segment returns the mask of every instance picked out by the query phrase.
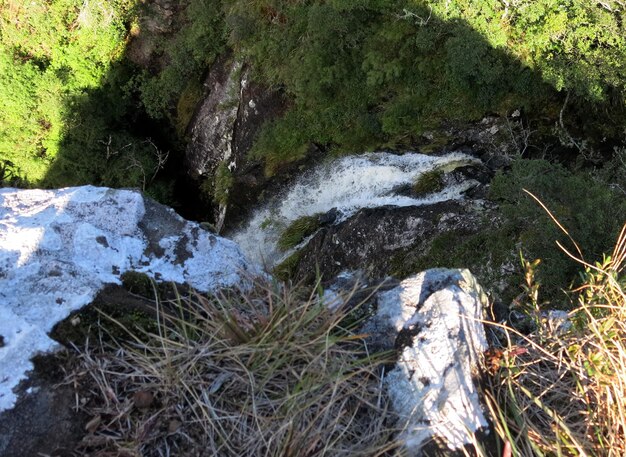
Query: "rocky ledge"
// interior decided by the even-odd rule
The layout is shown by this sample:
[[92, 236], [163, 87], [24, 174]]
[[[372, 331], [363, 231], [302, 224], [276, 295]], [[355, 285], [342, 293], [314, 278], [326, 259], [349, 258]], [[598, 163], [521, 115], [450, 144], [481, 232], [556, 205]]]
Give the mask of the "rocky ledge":
[[195, 223], [185, 221], [172, 210], [142, 196], [140, 192], [88, 186], [51, 191], [0, 189], [0, 342], [0, 411], [13, 406], [16, 400], [13, 390], [32, 368], [30, 358], [37, 353], [51, 349], [55, 344], [47, 335], [55, 323], [92, 301], [105, 284], [121, 284], [121, 275], [130, 270], [143, 273], [157, 280], [185, 283], [198, 290], [207, 291], [242, 285], [245, 275], [254, 271], [234, 242], [216, 236]]
[[[0, 362], [0, 457], [39, 455], [72, 455], [72, 447], [85, 433], [86, 418], [74, 412], [74, 395], [71, 386], [55, 386], [63, 377], [64, 356], [32, 357], [59, 346], [48, 334], [56, 323], [88, 303], [107, 301], [102, 295], [108, 291], [116, 303], [120, 300], [114, 288], [126, 271], [138, 272], [158, 281], [174, 281], [208, 293], [222, 288], [247, 287], [250, 276], [260, 274], [259, 270], [245, 259], [236, 244], [206, 231], [197, 224], [183, 220], [170, 209], [143, 197], [139, 192], [86, 186], [53, 191], [0, 189]], [[398, 361], [384, 373], [383, 382], [394, 408], [393, 419], [403, 431], [398, 436], [408, 456], [453, 455], [464, 452], [475, 438], [484, 443], [489, 429], [476, 387], [482, 353], [486, 347], [482, 321], [486, 300], [481, 288], [467, 270], [434, 269], [417, 274], [375, 295], [371, 313], [362, 331], [367, 334], [372, 349], [395, 349]]]

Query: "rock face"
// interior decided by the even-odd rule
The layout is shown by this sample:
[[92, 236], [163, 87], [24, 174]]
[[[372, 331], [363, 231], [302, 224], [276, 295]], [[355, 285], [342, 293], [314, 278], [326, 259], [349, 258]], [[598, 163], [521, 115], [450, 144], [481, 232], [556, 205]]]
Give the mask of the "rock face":
[[342, 223], [325, 227], [317, 233], [301, 251], [301, 256], [295, 275], [299, 280], [314, 277], [317, 268], [325, 279], [332, 278], [344, 270], [364, 270], [369, 278], [382, 278], [392, 273], [394, 255], [402, 252], [411, 246], [414, 251], [418, 244], [422, 246], [421, 250], [425, 251], [435, 236], [449, 231], [460, 230], [470, 233], [479, 229], [479, 222], [487, 209], [482, 201], [460, 200], [451, 200], [422, 206], [364, 208]]
[[[254, 163], [249, 161], [248, 153], [258, 132], [263, 123], [276, 117], [285, 110], [286, 100], [279, 91], [266, 88], [251, 80], [250, 68], [240, 61], [233, 59], [232, 54], [226, 53], [219, 57], [213, 65], [204, 84], [207, 94], [201, 102], [188, 128], [190, 138], [185, 155], [185, 167], [188, 174], [194, 178], [211, 178], [220, 164], [224, 163], [235, 177], [236, 193], [241, 194], [238, 199], [246, 200], [245, 196], [253, 192], [249, 188], [255, 188], [258, 180], [264, 180], [262, 170]], [[221, 228], [224, 222], [226, 209], [223, 205], [216, 215], [217, 227]]]
[[478, 393], [474, 384], [481, 355], [487, 348], [482, 319], [487, 302], [486, 295], [468, 270], [431, 269], [401, 281], [399, 286], [378, 294], [376, 316], [365, 325], [364, 331], [376, 336], [373, 345], [382, 348], [394, 347], [399, 356], [395, 368], [386, 375], [385, 384], [396, 412], [405, 428], [400, 438], [411, 455], [433, 455], [425, 450], [425, 446], [435, 446], [435, 441], [442, 442], [449, 451], [461, 450], [472, 442], [472, 433], [484, 434], [489, 427], [481, 406]]
[[234, 128], [237, 117], [242, 86], [241, 73], [243, 64], [227, 55], [222, 55], [215, 63], [204, 85], [209, 91], [196, 113], [193, 123], [190, 127], [190, 142], [186, 152], [186, 166], [190, 174], [195, 177], [213, 173], [221, 161], [234, 162], [232, 147]]
[[0, 333], [3, 343], [0, 349], [0, 411], [13, 406], [16, 400], [13, 390], [32, 368], [31, 357], [56, 345], [47, 335], [56, 322], [66, 317], [72, 311], [88, 304], [107, 283], [120, 284], [120, 275], [129, 270], [141, 272], [159, 281], [173, 281], [187, 284], [201, 291], [210, 291], [225, 287], [239, 287], [245, 283], [245, 275], [257, 273], [255, 267], [248, 263], [235, 243], [218, 237], [195, 224], [182, 219], [170, 209], [145, 198], [139, 192], [86, 186], [52, 191], [0, 189]]
[[264, 122], [273, 119], [285, 110], [286, 100], [279, 91], [266, 88], [251, 80], [249, 67], [226, 53], [219, 57], [213, 65], [204, 84], [207, 94], [200, 104], [189, 127], [190, 140], [186, 152], [185, 166], [189, 174], [194, 177], [213, 173], [220, 162], [236, 163], [237, 166], [243, 165], [257, 133]]

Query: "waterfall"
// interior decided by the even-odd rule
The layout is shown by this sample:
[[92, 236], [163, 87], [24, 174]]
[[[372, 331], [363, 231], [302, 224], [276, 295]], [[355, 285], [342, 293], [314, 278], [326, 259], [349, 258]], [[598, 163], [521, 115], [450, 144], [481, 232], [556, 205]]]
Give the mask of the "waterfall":
[[413, 184], [420, 175], [434, 169], [451, 170], [458, 166], [478, 162], [475, 158], [466, 154], [454, 152], [441, 156], [429, 156], [417, 153], [407, 153], [400, 155], [382, 152], [377, 152], [339, 158], [329, 163], [320, 165], [299, 177], [292, 186], [263, 207], [256, 211], [242, 229], [231, 235], [250, 259], [269, 267], [276, 266], [288, 253], [282, 253], [277, 247], [277, 242], [282, 232], [294, 221], [300, 217], [326, 213], [335, 207], [338, 215], [335, 223], [343, 221], [361, 209], [388, 205], [397, 206], [415, 206], [462, 198], [463, 192], [474, 184], [468, 181], [458, 184], [447, 185], [443, 190], [420, 198], [399, 194], [394, 191], [401, 187]]

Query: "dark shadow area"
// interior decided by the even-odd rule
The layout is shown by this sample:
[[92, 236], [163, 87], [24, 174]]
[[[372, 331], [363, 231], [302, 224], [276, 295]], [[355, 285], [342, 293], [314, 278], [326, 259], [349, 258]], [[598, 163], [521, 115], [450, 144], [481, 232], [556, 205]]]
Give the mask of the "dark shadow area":
[[155, 199], [171, 206], [192, 219], [206, 219], [212, 212], [212, 202], [200, 198], [197, 186], [190, 186], [183, 166], [185, 150], [185, 128], [197, 103], [205, 94], [202, 85], [206, 64], [211, 62], [224, 43], [220, 27], [208, 27], [212, 22], [222, 23], [221, 12], [203, 8], [204, 15], [197, 14], [202, 7], [221, 5], [215, 0], [187, 0], [182, 2], [154, 1], [137, 5], [131, 20], [126, 25], [129, 35], [125, 49], [103, 78], [99, 87], [85, 91], [81, 95], [68, 97], [64, 101], [64, 126], [60, 148], [43, 181], [44, 187], [51, 188], [88, 184], [118, 188], [124, 187], [139, 188]]

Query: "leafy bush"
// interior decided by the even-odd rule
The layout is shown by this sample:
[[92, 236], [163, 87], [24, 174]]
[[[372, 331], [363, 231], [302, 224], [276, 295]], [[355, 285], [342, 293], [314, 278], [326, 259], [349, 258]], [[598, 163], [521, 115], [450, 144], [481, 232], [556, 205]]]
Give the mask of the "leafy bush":
[[0, 25], [2, 29], [0, 40], [0, 155], [14, 162], [30, 181], [39, 182], [44, 176], [49, 165], [59, 155], [63, 134], [67, 127], [64, 122], [66, 111], [65, 101], [99, 86], [102, 80], [123, 51], [126, 22], [132, 13], [133, 2], [85, 2], [74, 0], [56, 0], [47, 2], [31, 3], [25, 8], [14, 2], [0, 10]]

